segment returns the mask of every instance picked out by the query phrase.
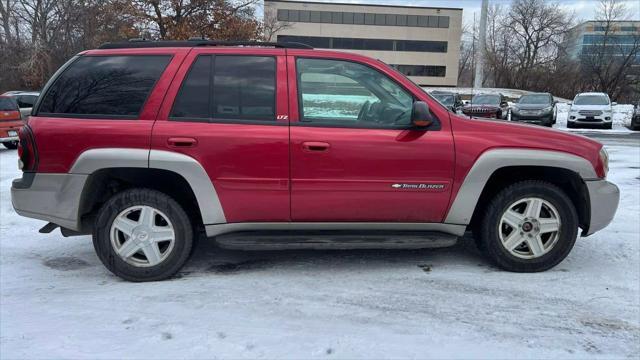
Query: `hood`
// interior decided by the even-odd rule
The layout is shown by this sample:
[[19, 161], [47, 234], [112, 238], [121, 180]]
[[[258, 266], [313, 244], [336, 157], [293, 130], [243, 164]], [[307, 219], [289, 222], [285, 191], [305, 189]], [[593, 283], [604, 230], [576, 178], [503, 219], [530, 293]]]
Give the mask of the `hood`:
[[593, 110], [608, 111], [612, 110], [612, 106], [610, 105], [571, 105], [571, 110], [577, 111], [582, 110]]
[[[469, 148], [483, 151], [495, 148], [522, 148], [546, 150], [570, 153], [585, 158], [596, 167], [599, 160], [599, 152], [602, 147], [600, 142], [583, 136], [564, 131], [538, 126], [506, 121], [500, 121], [484, 119], [471, 119], [461, 116], [451, 116], [453, 132], [456, 142], [471, 144]], [[466, 145], [459, 148], [467, 148]]]
[[543, 109], [554, 106], [550, 104], [514, 104], [513, 107], [518, 109], [527, 110], [539, 110]]

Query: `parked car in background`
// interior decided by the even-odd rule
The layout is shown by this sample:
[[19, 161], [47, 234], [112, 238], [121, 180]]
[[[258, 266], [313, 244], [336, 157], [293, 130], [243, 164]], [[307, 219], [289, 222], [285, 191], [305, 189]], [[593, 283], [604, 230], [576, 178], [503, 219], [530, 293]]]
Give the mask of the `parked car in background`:
[[509, 111], [509, 106], [505, 96], [501, 94], [477, 94], [472, 97], [471, 102], [463, 107], [462, 111], [465, 115], [484, 118], [506, 119]]
[[511, 115], [510, 120], [514, 121], [532, 123], [551, 127], [556, 121], [556, 103], [550, 93], [534, 93], [521, 96], [517, 103], [514, 104], [511, 108]]
[[631, 122], [630, 127], [633, 130], [640, 130], [640, 100], [636, 105], [634, 109], [634, 111]]
[[[12, 205], [18, 214], [50, 222], [40, 230], [45, 233], [60, 227], [63, 235], [93, 234], [93, 244], [100, 261], [116, 275], [134, 282], [166, 279], [181, 269], [189, 257], [195, 240], [204, 233], [223, 247], [239, 249], [296, 249], [411, 248], [451, 246], [470, 229], [486, 257], [508, 271], [529, 272], [544, 271], [558, 264], [569, 254], [579, 234], [586, 237], [610, 224], [619, 202], [619, 188], [607, 181], [608, 155], [600, 142], [573, 134], [509, 122], [473, 119], [453, 113], [396, 70], [375, 59], [351, 53], [313, 49], [297, 43], [218, 42], [199, 40], [187, 41], [115, 43], [79, 53], [48, 81], [28, 123], [19, 131], [21, 178], [12, 181]], [[483, 101], [496, 117], [503, 113], [500, 96], [488, 95]]]
[[23, 124], [22, 117], [17, 102], [13, 97], [7, 96], [0, 96], [0, 141], [7, 149], [16, 149], [18, 146], [18, 132]]
[[434, 91], [429, 93], [437, 100], [445, 106], [451, 109], [454, 113], [458, 114], [462, 112], [462, 108], [465, 106], [460, 95], [456, 93], [443, 91]]
[[23, 120], [25, 120], [30, 116], [32, 109], [36, 102], [39, 96], [39, 92], [33, 91], [10, 91], [4, 93], [3, 96], [8, 96], [13, 97], [16, 101], [20, 110], [21, 115]]
[[595, 126], [607, 129], [612, 129], [613, 110], [612, 107], [618, 104], [611, 102], [609, 96], [605, 93], [590, 92], [588, 93], [579, 93], [570, 104], [570, 109], [567, 124], [567, 128], [572, 128], [584, 126]]

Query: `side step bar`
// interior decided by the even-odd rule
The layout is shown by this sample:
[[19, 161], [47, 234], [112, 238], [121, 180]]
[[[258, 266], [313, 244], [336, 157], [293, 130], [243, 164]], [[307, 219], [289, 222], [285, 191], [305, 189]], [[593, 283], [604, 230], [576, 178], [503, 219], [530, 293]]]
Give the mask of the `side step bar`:
[[452, 246], [456, 244], [458, 237], [454, 235], [432, 231], [421, 232], [411, 231], [377, 231], [368, 233], [360, 231], [239, 231], [216, 236], [214, 240], [223, 248], [241, 250], [276, 250], [299, 249], [329, 249], [333, 250], [352, 249], [407, 249], [436, 248]]

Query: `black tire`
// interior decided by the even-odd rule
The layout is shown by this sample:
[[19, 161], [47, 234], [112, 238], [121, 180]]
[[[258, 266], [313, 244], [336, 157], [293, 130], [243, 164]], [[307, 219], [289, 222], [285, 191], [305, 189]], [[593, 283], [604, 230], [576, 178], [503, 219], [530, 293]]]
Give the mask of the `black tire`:
[[[515, 272], [538, 272], [548, 270], [564, 260], [574, 246], [578, 232], [578, 226], [579, 222], [576, 210], [571, 200], [562, 190], [553, 184], [542, 181], [523, 181], [511, 185], [500, 192], [491, 200], [481, 221], [478, 232], [480, 245], [479, 247], [488, 258], [496, 265], [505, 270]], [[500, 219], [509, 206], [516, 201], [528, 197], [536, 197], [547, 201], [556, 208], [562, 223], [557, 242], [547, 253], [537, 258], [525, 259], [513, 255], [503, 246], [498, 233], [500, 224]]]
[[9, 142], [5, 142], [4, 141], [3, 146], [8, 149], [13, 150], [17, 149], [18, 145], [18, 141], [11, 141]]
[[[137, 188], [117, 193], [104, 204], [99, 211], [93, 230], [93, 242], [96, 253], [104, 265], [114, 274], [128, 281], [138, 282], [163, 280], [174, 275], [181, 269], [188, 259], [193, 245], [193, 229], [189, 217], [181, 206], [172, 198], [161, 192], [149, 189]], [[136, 205], [147, 205], [159, 210], [168, 217], [173, 226], [175, 236], [173, 249], [162, 262], [154, 266], [138, 267], [128, 263], [116, 253], [111, 243], [110, 234], [111, 226], [117, 215], [126, 209]]]

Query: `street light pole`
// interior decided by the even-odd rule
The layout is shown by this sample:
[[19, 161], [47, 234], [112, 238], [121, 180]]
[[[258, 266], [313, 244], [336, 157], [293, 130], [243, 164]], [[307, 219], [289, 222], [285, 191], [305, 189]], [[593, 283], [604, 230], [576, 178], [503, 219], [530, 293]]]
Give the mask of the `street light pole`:
[[479, 29], [479, 39], [477, 51], [476, 56], [476, 63], [474, 81], [474, 88], [482, 88], [483, 86], [484, 65], [485, 61], [486, 39], [487, 12], [488, 10], [488, 0], [482, 0], [481, 14], [480, 18]]

